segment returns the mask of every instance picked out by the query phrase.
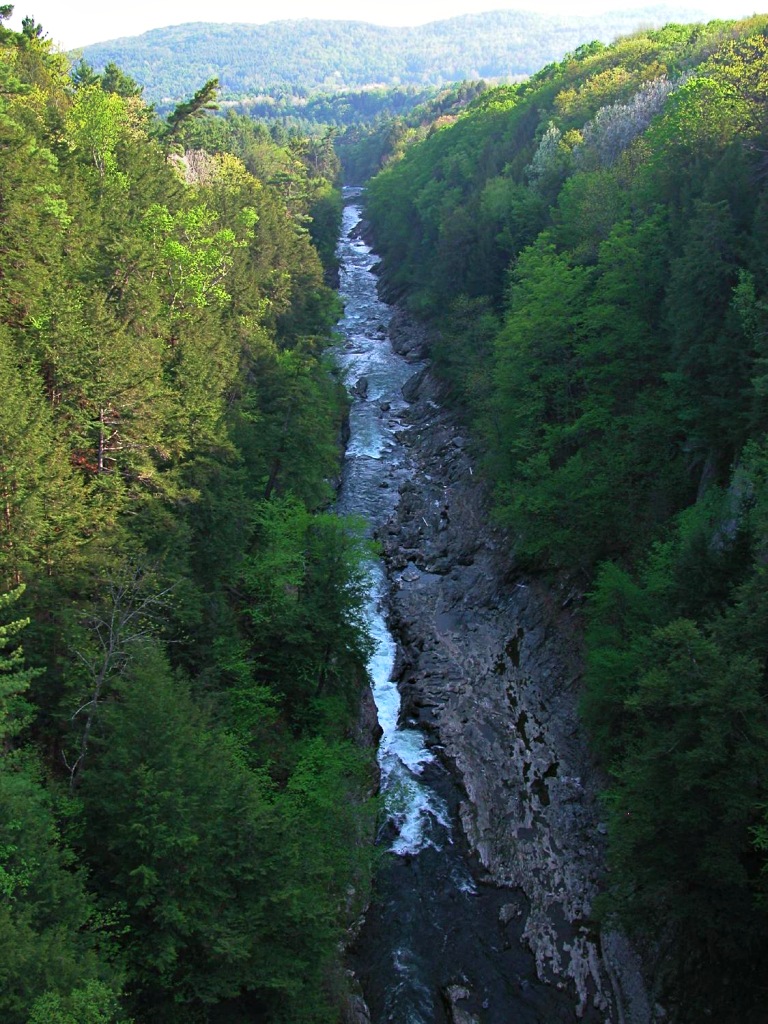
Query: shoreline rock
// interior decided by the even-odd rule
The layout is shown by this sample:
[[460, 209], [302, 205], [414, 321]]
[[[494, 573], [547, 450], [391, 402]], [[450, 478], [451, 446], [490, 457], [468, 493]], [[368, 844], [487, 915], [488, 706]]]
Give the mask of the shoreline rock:
[[[602, 778], [591, 760], [577, 708], [582, 667], [580, 606], [573, 593], [550, 588], [517, 573], [507, 538], [489, 526], [487, 497], [474, 470], [472, 447], [440, 402], [440, 387], [429, 372], [418, 372], [403, 389], [408, 405], [399, 437], [410, 459], [396, 511], [380, 533], [391, 590], [388, 619], [399, 646], [396, 673], [402, 696], [402, 716], [427, 730], [467, 794], [460, 811], [464, 832], [493, 882], [523, 891], [531, 906], [523, 936], [535, 957], [539, 977], [560, 988], [571, 987], [578, 1018], [630, 1024], [650, 1024], [651, 1012], [637, 958], [625, 938], [598, 935], [590, 913], [605, 866], [605, 843], [598, 800]], [[394, 348], [413, 362], [428, 351], [426, 332], [398, 310], [390, 327]]]

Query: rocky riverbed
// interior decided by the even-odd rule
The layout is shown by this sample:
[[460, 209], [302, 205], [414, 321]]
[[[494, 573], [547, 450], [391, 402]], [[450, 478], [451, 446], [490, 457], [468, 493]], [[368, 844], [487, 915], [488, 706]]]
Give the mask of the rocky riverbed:
[[[486, 497], [475, 470], [472, 442], [442, 405], [438, 386], [428, 370], [421, 369], [403, 387], [408, 404], [397, 436], [407, 455], [398, 477], [399, 501], [380, 533], [391, 589], [388, 620], [399, 645], [395, 671], [402, 695], [402, 716], [425, 730], [442, 760], [453, 768], [461, 792], [459, 812], [466, 838], [480, 860], [488, 881], [509, 889], [510, 899], [499, 906], [499, 916], [524, 914], [521, 939], [533, 953], [539, 978], [572, 994], [575, 1018], [645, 1024], [653, 1019], [635, 954], [621, 934], [599, 935], [590, 913], [605, 865], [605, 835], [598, 798], [599, 776], [589, 757], [577, 707], [582, 669], [578, 593], [549, 588], [516, 572], [508, 540], [490, 527]], [[422, 360], [426, 350], [420, 328], [398, 313], [389, 327], [394, 348], [411, 361]], [[463, 1009], [469, 994], [455, 990], [450, 1014], [455, 1024], [484, 1020]], [[514, 894], [524, 894], [522, 912]]]

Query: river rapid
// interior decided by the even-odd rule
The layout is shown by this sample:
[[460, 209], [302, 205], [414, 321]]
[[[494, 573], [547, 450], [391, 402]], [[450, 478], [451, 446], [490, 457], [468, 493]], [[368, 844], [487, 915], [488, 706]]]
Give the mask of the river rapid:
[[[368, 622], [376, 646], [369, 667], [382, 735], [378, 755], [383, 806], [378, 842], [383, 851], [371, 905], [351, 957], [375, 1024], [553, 1024], [577, 1020], [568, 994], [538, 980], [533, 958], [520, 940], [528, 908], [522, 892], [492, 885], [466, 844], [457, 813], [463, 796], [440, 752], [414, 724], [402, 721], [400, 694], [393, 677], [398, 646], [387, 625], [388, 593], [395, 582], [387, 579], [382, 563], [372, 564]], [[423, 366], [394, 353], [386, 331], [394, 311], [377, 297], [375, 272], [376, 256], [359, 234], [360, 211], [354, 191], [348, 190], [340, 245], [341, 295], [346, 305], [337, 357], [351, 391], [350, 435], [337, 507], [340, 513], [364, 516], [373, 535], [383, 528], [395, 508], [400, 488], [412, 472], [407, 448], [397, 439], [409, 429], [402, 416], [407, 407], [401, 388]]]

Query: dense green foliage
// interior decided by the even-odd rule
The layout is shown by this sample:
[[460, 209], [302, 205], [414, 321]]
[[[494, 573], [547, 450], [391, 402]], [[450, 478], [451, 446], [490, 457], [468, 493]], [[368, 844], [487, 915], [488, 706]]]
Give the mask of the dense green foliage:
[[337, 92], [369, 86], [438, 85], [467, 79], [512, 77], [531, 73], [588, 39], [599, 38], [607, 41], [642, 24], [657, 24], [685, 14], [678, 8], [640, 6], [636, 9], [588, 17], [575, 16], [554, 18], [523, 11], [503, 11], [459, 17], [411, 28], [391, 28], [354, 21], [277, 21], [262, 25], [193, 23], [154, 30], [141, 35], [87, 46], [82, 50], [88, 62], [100, 70], [112, 61], [144, 86], [147, 99], [162, 104], [175, 102], [193, 91], [213, 73], [219, 77], [225, 99], [284, 96], [288, 90], [298, 101], [314, 92]]
[[356, 93], [323, 94], [302, 101], [287, 96], [270, 102], [254, 101], [226, 105], [226, 114], [185, 126], [181, 135], [186, 144], [213, 152], [235, 152], [249, 168], [275, 185], [287, 180], [292, 196], [299, 185], [292, 175], [292, 165], [306, 166], [310, 176], [305, 185], [312, 193], [301, 197], [309, 200], [311, 236], [327, 267], [332, 265], [336, 239], [328, 229], [323, 236], [322, 225], [335, 228], [339, 212], [327, 206], [339, 194], [327, 188], [330, 181], [341, 180], [351, 183], [366, 181], [389, 162], [400, 158], [406, 148], [455, 116], [488, 87], [481, 81], [418, 90], [411, 88], [363, 90]]
[[398, 158], [407, 145], [425, 136], [438, 118], [453, 116], [488, 86], [484, 81], [443, 86], [401, 86], [390, 88], [374, 86], [354, 91], [295, 95], [287, 90], [226, 105], [228, 114], [246, 114], [249, 118], [266, 120], [274, 139], [299, 133], [314, 140], [331, 138], [343, 168], [345, 181], [353, 183], [366, 181], [390, 160]]
[[366, 182], [390, 162], [400, 159], [407, 148], [452, 120], [488, 87], [486, 82], [478, 81], [460, 83], [434, 91], [434, 96], [402, 112], [393, 110], [382, 116], [351, 124], [335, 137], [335, 147], [343, 169], [344, 180], [350, 183]]
[[119, 1022], [332, 1021], [341, 982], [338, 948], [366, 877], [368, 768], [349, 737], [370, 644], [360, 613], [366, 551], [359, 526], [328, 514], [346, 400], [325, 355], [340, 308], [326, 283], [340, 209], [334, 167], [296, 137], [279, 144], [245, 118], [205, 122], [217, 90], [210, 80], [161, 122], [143, 102], [136, 82], [112, 65], [99, 75], [82, 62], [73, 72], [32, 23], [17, 35], [0, 26], [0, 692], [0, 1018], [9, 1024], [115, 1024]]
[[316, 124], [340, 127], [403, 115], [417, 106], [438, 95], [441, 90], [440, 86], [425, 86], [421, 87], [409, 85], [393, 87], [373, 86], [350, 91], [313, 92], [296, 95], [288, 91], [250, 98], [226, 106], [256, 119], [279, 120], [284, 124], [301, 121], [310, 126]]
[[435, 323], [434, 362], [472, 421], [496, 508], [521, 565], [568, 574], [572, 582], [590, 589], [585, 713], [599, 758], [609, 773], [610, 881], [603, 911], [659, 941], [658, 986], [674, 981], [680, 1020], [757, 1021], [764, 1010], [767, 941], [768, 669], [765, 570], [768, 535], [768, 425], [765, 414], [768, 299], [766, 151], [768, 147], [768, 19], [642, 31], [609, 47], [594, 42], [521, 84], [488, 91], [455, 121], [412, 148], [370, 184], [368, 208], [383, 259], [383, 288]]
[[340, 190], [341, 164], [335, 151], [333, 132], [327, 127], [312, 137], [303, 136], [295, 126], [288, 130], [280, 123], [267, 124], [230, 109], [225, 116], [188, 121], [180, 128], [179, 139], [188, 150], [203, 150], [209, 154], [232, 154], [238, 157], [252, 175], [273, 187], [280, 195], [288, 210], [297, 222], [306, 226], [324, 267], [327, 280], [334, 282], [337, 267], [335, 251], [342, 206]]

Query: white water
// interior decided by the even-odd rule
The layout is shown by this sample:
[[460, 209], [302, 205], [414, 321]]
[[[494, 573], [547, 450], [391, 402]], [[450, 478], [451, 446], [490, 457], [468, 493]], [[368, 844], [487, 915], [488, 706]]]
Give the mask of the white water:
[[[338, 247], [342, 268], [340, 293], [345, 302], [345, 315], [338, 327], [345, 340], [337, 355], [351, 388], [363, 375], [369, 384], [365, 398], [353, 397], [344, 479], [338, 506], [340, 512], [363, 515], [373, 527], [383, 524], [395, 504], [397, 471], [402, 464], [394, 431], [401, 428], [399, 417], [406, 405], [401, 392], [402, 384], [420, 368], [394, 353], [385, 332], [392, 310], [378, 299], [373, 268], [376, 261], [365, 241], [349, 236], [361, 217], [357, 205], [345, 208], [342, 238]], [[368, 666], [382, 734], [378, 755], [386, 819], [397, 835], [391, 845], [392, 853], [413, 855], [430, 846], [438, 849], [451, 838], [448, 811], [440, 797], [420, 779], [426, 765], [434, 761], [420, 730], [398, 727], [400, 696], [392, 677], [396, 647], [387, 627], [381, 607], [386, 585], [381, 565], [371, 565], [371, 593], [366, 615], [376, 648]]]
[[368, 610], [368, 619], [377, 647], [369, 665], [379, 722], [383, 732], [379, 746], [378, 757], [387, 821], [398, 833], [390, 848], [396, 854], [414, 854], [429, 846], [439, 849], [446, 839], [450, 841], [450, 824], [447, 809], [439, 796], [419, 778], [425, 766], [435, 760], [425, 744], [423, 734], [417, 729], [398, 726], [400, 695], [391, 677], [396, 648], [379, 609], [372, 600]]
[[[381, 837], [391, 852], [378, 873], [375, 897], [359, 940], [360, 978], [376, 1024], [446, 1024], [448, 1018], [442, 994], [448, 984], [465, 983], [476, 993], [466, 1011], [484, 1024], [576, 1024], [566, 993], [556, 993], [537, 981], [534, 959], [520, 947], [522, 923], [500, 927], [500, 910], [511, 898], [509, 894], [475, 882], [455, 817], [457, 841], [453, 843], [447, 803], [429, 783], [430, 779], [454, 806], [460, 797], [447, 773], [436, 764], [420, 730], [399, 726], [400, 696], [392, 678], [396, 646], [387, 628], [383, 608], [388, 587], [380, 562], [372, 565], [367, 618], [376, 647], [369, 666], [382, 734], [378, 755], [385, 816]], [[375, 257], [363, 241], [350, 236], [361, 215], [356, 207], [347, 207], [339, 253], [342, 263], [341, 290], [347, 312], [339, 327], [343, 337], [338, 350], [338, 362], [346, 371], [350, 388], [364, 375], [369, 386], [364, 401], [354, 391], [350, 420], [351, 435], [337, 510], [365, 517], [372, 530], [384, 527], [396, 504], [399, 484], [409, 471], [396, 436], [406, 404], [401, 393], [402, 384], [422, 367], [409, 363], [393, 352], [385, 331], [393, 311], [376, 296]]]

